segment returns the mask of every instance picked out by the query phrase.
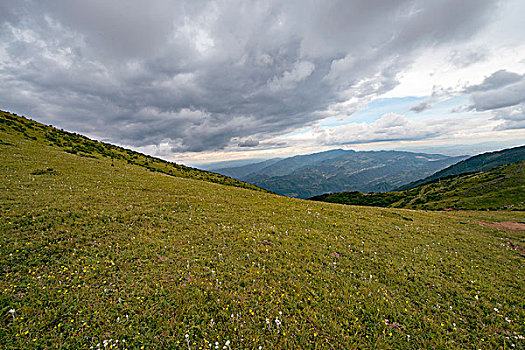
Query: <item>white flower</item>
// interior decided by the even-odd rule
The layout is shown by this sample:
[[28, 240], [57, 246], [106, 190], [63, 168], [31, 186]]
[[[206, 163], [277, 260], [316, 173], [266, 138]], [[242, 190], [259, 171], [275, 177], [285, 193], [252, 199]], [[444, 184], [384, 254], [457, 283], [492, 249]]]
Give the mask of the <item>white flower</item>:
[[499, 311], [499, 309], [498, 308], [494, 308], [493, 310], [498, 313]]

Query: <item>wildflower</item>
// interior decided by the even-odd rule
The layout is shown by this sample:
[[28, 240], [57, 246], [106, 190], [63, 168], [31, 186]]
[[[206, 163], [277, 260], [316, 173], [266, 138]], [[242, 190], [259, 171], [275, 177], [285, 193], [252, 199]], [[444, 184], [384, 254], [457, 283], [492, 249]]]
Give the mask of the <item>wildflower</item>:
[[185, 334], [185, 336], [187, 344], [188, 350], [192, 349], [190, 347], [189, 334]]

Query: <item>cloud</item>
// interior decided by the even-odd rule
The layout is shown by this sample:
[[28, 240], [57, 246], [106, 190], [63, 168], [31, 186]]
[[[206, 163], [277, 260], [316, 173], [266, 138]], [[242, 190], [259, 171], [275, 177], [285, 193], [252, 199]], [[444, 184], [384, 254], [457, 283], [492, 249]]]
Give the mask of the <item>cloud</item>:
[[465, 91], [471, 93], [470, 98], [472, 103], [471, 108], [479, 111], [494, 110], [508, 107], [519, 106], [525, 102], [525, 74], [521, 75], [503, 70], [499, 70], [488, 77], [480, 84], [472, 86], [466, 88]]
[[482, 83], [468, 87], [464, 91], [468, 92], [487, 91], [502, 88], [521, 81], [523, 80], [523, 76], [516, 73], [505, 71], [507, 70], [499, 70], [484, 79]]
[[472, 104], [472, 106], [475, 110], [480, 111], [490, 110], [514, 106], [519, 104], [525, 101], [525, 79], [522, 79], [521, 81], [498, 88], [484, 91], [474, 92], [470, 97]]
[[[327, 145], [339, 145], [387, 141], [418, 140], [453, 134], [465, 126], [465, 122], [454, 118], [441, 118], [436, 120], [424, 121], [415, 121], [407, 119], [405, 116], [394, 113], [388, 113], [371, 123], [352, 123], [339, 127], [330, 128], [323, 130], [317, 132], [318, 141], [322, 144]], [[466, 124], [474, 124], [478, 121], [469, 120]]]
[[249, 138], [248, 139], [241, 141], [238, 144], [239, 147], [254, 147], [259, 145], [259, 142], [260, 141]]
[[329, 109], [354, 97], [359, 103], [392, 89], [397, 83], [397, 77], [423, 49], [468, 39], [486, 25], [498, 2], [488, 0], [442, 1], [420, 0], [372, 1], [368, 0], [340, 1], [222, 1], [178, 1], [160, 0], [148, 3], [139, 0], [91, 1], [71, 0], [43, 1], [19, 0], [7, 6], [0, 4], [0, 94], [3, 107], [61, 127], [130, 146], [142, 147], [159, 145], [174, 152], [216, 150], [242, 146], [238, 140], [265, 140], [314, 124], [329, 114]]
[[497, 130], [518, 129], [525, 128], [525, 74], [522, 75], [504, 70], [500, 70], [485, 78], [480, 84], [467, 87], [465, 91], [470, 93], [470, 108], [479, 111], [489, 111], [493, 113], [495, 120], [503, 120], [495, 129]]
[[293, 88], [300, 82], [304, 80], [311, 75], [315, 68], [315, 66], [313, 63], [305, 61], [295, 63], [292, 70], [284, 72], [281, 77], [274, 77], [268, 82], [268, 86], [272, 91], [276, 91], [284, 89], [289, 89]]
[[521, 103], [521, 104], [507, 108], [495, 111], [493, 119], [498, 120], [502, 120], [502, 123], [496, 126], [495, 130], [525, 129], [525, 103]]
[[413, 112], [419, 113], [425, 110], [430, 108], [432, 106], [428, 103], [426, 102], [422, 102], [410, 108], [410, 111], [415, 111]]
[[460, 50], [454, 50], [450, 53], [449, 60], [455, 67], [460, 68], [464, 68], [469, 66], [475, 63], [480, 62], [487, 58], [487, 54], [485, 49], [478, 48], [477, 50], [470, 49]]

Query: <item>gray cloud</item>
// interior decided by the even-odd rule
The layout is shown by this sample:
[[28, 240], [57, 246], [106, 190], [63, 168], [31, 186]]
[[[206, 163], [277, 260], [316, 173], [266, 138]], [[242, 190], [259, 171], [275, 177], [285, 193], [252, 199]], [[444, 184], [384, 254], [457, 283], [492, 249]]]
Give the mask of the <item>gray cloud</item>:
[[259, 141], [257, 140], [251, 139], [253, 138], [248, 138], [248, 139], [241, 141], [238, 144], [239, 147], [254, 147], [259, 145]]
[[497, 126], [496, 130], [522, 129], [525, 129], [525, 103], [521, 103], [520, 105], [514, 106], [509, 108], [505, 108], [494, 112], [495, 114], [494, 119], [498, 120], [502, 120], [502, 123]]
[[517, 129], [525, 128], [525, 74], [521, 75], [503, 70], [500, 70], [485, 78], [481, 84], [471, 86], [466, 88], [465, 91], [470, 93], [471, 109], [478, 111], [492, 111], [495, 120], [502, 120], [502, 123], [496, 127], [496, 130]]
[[262, 140], [316, 123], [328, 106], [344, 101], [349, 95], [364, 99], [389, 90], [397, 85], [396, 75], [410, 64], [420, 48], [466, 39], [482, 27], [496, 5], [496, 1], [482, 0], [447, 1], [413, 0], [379, 1], [362, 0], [346, 1], [227, 1], [221, 2], [160, 0], [152, 2], [133, 0], [102, 1], [58, 0], [53, 2], [21, 0], [8, 5], [0, 1], [0, 84], [1, 107], [24, 113], [42, 121], [116, 142], [137, 147], [167, 143], [174, 152], [215, 150], [243, 144], [237, 140]]
[[422, 102], [410, 108], [410, 111], [415, 111], [413, 112], [419, 113], [425, 110], [430, 108], [432, 106], [428, 103], [426, 102]]
[[466, 88], [466, 92], [486, 91], [493, 90], [507, 86], [518, 82], [522, 80], [523, 76], [516, 73], [505, 71], [507, 70], [500, 70], [495, 72], [489, 76], [484, 79], [482, 83], [468, 87]]
[[492, 110], [502, 108], [515, 106], [521, 103], [525, 102], [525, 75], [521, 75], [514, 73], [502, 70], [494, 73], [485, 79], [481, 84], [472, 86], [466, 88], [466, 92], [471, 92], [470, 98], [472, 103], [472, 108], [478, 111]]

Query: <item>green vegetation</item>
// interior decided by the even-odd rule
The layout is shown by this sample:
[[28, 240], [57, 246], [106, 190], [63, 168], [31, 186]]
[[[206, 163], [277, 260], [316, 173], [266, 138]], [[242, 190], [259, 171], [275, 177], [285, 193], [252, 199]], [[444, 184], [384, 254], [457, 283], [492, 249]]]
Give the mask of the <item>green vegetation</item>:
[[485, 210], [500, 210], [504, 209], [519, 210], [525, 210], [525, 161], [513, 164], [505, 165], [486, 172], [445, 177], [409, 190], [379, 193], [364, 194], [359, 192], [341, 192], [312, 197], [311, 200], [344, 204], [431, 210], [450, 209]]
[[[238, 187], [248, 188], [265, 192], [271, 192], [271, 191], [222, 175], [185, 166], [180, 165], [110, 144], [92, 140], [84, 136], [58, 129], [6, 112], [0, 111], [0, 131], [10, 134], [17, 134], [29, 141], [40, 141], [41, 144], [45, 144], [59, 148], [65, 152], [83, 157], [92, 158], [109, 158], [113, 161], [119, 160], [124, 161], [129, 164], [137, 165], [153, 172], [157, 172], [178, 177], [193, 178], [215, 183]], [[3, 136], [0, 145], [10, 146], [8, 142], [4, 141]]]
[[[392, 349], [495, 349], [524, 347], [525, 327], [524, 231], [513, 231], [480, 225], [478, 221], [525, 221], [524, 212], [428, 212], [348, 206], [292, 199], [262, 192], [151, 171], [141, 164], [146, 158], [106, 157], [85, 147], [72, 154], [63, 150], [86, 144], [84, 140], [59, 147], [32, 129], [16, 130], [5, 124], [0, 132], [0, 188], [0, 344], [7, 349], [33, 349], [50, 348], [73, 349], [99, 348], [138, 349]], [[101, 145], [102, 152], [123, 154], [127, 151]], [[169, 166], [148, 158], [150, 165]], [[61, 134], [46, 127], [47, 133]]]
[[521, 146], [493, 152], [489, 152], [477, 155], [450, 166], [442, 170], [437, 172], [432, 175], [420, 180], [412, 182], [398, 188], [397, 190], [406, 190], [432, 182], [441, 178], [445, 178], [450, 176], [457, 175], [488, 171], [499, 166], [525, 161], [525, 146]]
[[380, 192], [393, 190], [404, 184], [432, 174], [465, 158], [464, 156], [456, 157], [450, 157], [441, 155], [395, 151], [356, 151], [336, 149], [324, 152], [297, 156], [283, 159], [271, 160], [239, 167], [218, 169], [219, 173], [259, 186], [290, 197], [307, 198], [325, 193], [351, 190], [365, 192]]

